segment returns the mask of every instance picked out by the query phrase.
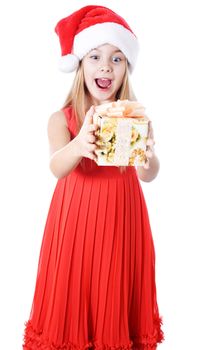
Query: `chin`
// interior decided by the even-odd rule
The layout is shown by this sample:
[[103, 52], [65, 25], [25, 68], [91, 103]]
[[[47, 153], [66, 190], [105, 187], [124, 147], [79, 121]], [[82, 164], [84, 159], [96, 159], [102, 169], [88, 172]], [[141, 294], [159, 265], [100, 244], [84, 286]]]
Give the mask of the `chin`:
[[113, 94], [93, 94], [92, 96], [97, 100], [100, 102], [109, 101], [114, 101], [115, 99], [115, 95]]

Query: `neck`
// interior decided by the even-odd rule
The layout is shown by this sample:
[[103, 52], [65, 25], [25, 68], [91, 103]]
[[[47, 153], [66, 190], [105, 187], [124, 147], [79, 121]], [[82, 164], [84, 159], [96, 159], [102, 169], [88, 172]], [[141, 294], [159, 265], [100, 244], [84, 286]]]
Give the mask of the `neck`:
[[115, 100], [111, 99], [103, 100], [98, 100], [92, 97], [93, 96], [88, 96], [87, 101], [88, 101], [87, 104], [88, 109], [92, 106], [90, 105], [94, 105], [94, 106], [103, 104], [112, 102]]

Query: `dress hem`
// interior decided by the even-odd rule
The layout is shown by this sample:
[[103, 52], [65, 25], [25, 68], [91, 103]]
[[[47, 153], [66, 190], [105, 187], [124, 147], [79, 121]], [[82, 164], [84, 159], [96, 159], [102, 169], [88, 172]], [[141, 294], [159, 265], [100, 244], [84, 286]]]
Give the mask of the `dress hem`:
[[62, 345], [55, 344], [47, 338], [43, 338], [42, 331], [38, 331], [34, 329], [30, 320], [25, 323], [25, 328], [23, 350], [85, 350], [90, 350], [91, 348], [95, 350], [157, 350], [157, 344], [163, 342], [164, 338], [164, 334], [161, 329], [162, 319], [160, 316], [156, 321], [156, 335], [151, 336], [149, 335], [136, 335], [132, 336], [126, 344], [122, 344], [112, 345], [106, 344], [94, 339], [90, 341], [84, 345], [80, 345], [69, 342], [61, 344]]

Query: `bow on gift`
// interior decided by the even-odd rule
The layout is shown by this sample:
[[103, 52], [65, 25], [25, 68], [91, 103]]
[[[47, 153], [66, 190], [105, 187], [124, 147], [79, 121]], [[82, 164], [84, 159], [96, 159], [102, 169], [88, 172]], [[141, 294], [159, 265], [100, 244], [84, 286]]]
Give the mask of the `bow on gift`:
[[102, 104], [104, 105], [99, 105], [95, 107], [95, 111], [99, 116], [116, 117], [128, 117], [133, 118], [131, 117], [140, 118], [146, 118], [145, 109], [141, 104], [136, 101], [122, 100], [118, 100], [118, 101]]

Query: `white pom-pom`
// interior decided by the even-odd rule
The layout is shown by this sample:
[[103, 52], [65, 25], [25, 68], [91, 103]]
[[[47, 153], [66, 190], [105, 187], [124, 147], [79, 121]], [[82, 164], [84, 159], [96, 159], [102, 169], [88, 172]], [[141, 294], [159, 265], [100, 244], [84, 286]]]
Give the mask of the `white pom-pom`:
[[78, 68], [79, 64], [79, 59], [76, 55], [70, 54], [62, 56], [61, 57], [59, 61], [59, 68], [62, 72], [69, 73], [74, 71]]

